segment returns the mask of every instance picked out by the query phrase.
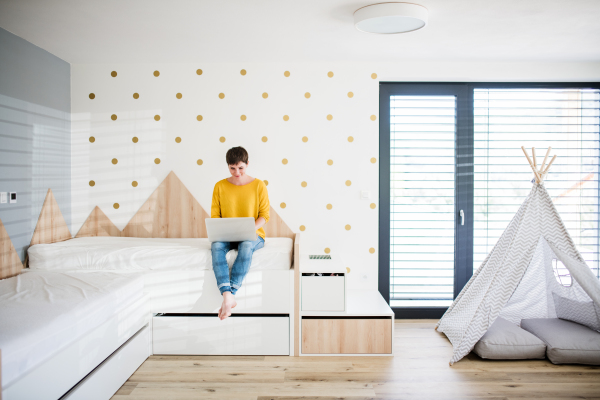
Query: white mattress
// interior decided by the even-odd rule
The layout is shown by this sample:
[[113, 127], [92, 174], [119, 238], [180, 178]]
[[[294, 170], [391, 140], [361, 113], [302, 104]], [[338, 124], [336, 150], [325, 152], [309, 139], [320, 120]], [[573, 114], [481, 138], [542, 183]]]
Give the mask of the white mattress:
[[[86, 237], [49, 244], [40, 244], [29, 247], [29, 268], [39, 270], [156, 270], [212, 270], [212, 259], [210, 243], [207, 238], [195, 239], [174, 239], [111, 237]], [[293, 244], [290, 238], [267, 238], [263, 248], [254, 252], [250, 270], [286, 270], [291, 268]], [[231, 268], [237, 255], [237, 250], [231, 250], [226, 256]]]
[[2, 384], [7, 386], [64, 348], [109, 319], [114, 315], [143, 296], [143, 280], [140, 276], [116, 274], [104, 272], [82, 273], [75, 272], [63, 273], [40, 271], [31, 271], [0, 281], [0, 349], [2, 349]]

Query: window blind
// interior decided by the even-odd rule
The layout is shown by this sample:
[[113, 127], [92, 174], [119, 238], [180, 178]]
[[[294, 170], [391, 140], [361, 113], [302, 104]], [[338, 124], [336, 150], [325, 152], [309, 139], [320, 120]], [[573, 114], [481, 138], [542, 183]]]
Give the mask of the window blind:
[[598, 261], [599, 247], [599, 188], [598, 184], [599, 154], [600, 92], [595, 89], [509, 89], [483, 88], [474, 90], [474, 270], [478, 268], [498, 239], [531, 189], [533, 174], [520, 147], [525, 146], [531, 155], [531, 148], [535, 146], [538, 164], [542, 164], [548, 146], [552, 146], [551, 154], [557, 155], [544, 184], [578, 249], [597, 277], [600, 277]]
[[456, 127], [456, 96], [390, 96], [390, 304], [396, 307], [449, 306], [453, 298], [455, 227], [455, 149]]

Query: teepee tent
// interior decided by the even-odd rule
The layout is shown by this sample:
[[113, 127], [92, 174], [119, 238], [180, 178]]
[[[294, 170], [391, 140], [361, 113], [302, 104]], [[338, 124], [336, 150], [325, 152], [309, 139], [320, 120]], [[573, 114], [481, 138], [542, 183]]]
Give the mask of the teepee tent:
[[[572, 300], [594, 302], [598, 311], [600, 307], [600, 283], [587, 265], [578, 251], [543, 184], [543, 180], [556, 155], [544, 171], [544, 167], [550, 148], [539, 171], [535, 162], [535, 151], [533, 164], [523, 147], [526, 156], [535, 174], [533, 188], [490, 253], [473, 275], [435, 328], [446, 335], [452, 344], [454, 349], [450, 364], [459, 361], [469, 353], [499, 316], [519, 326], [522, 319], [535, 318], [557, 318], [553, 297], [557, 295]], [[571, 285], [567, 287], [560, 284], [555, 277], [553, 265], [557, 260], [561, 261], [571, 274]]]

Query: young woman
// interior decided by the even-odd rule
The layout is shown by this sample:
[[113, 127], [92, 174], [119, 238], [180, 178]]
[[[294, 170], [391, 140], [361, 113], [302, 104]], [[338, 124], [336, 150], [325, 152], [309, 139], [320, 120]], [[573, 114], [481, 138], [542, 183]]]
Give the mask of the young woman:
[[[264, 246], [265, 233], [263, 227], [269, 219], [270, 204], [265, 183], [246, 174], [249, 161], [248, 152], [241, 147], [233, 147], [226, 154], [226, 160], [231, 176], [216, 183], [214, 189], [211, 210], [211, 218], [254, 217], [258, 237], [256, 241], [231, 242], [213, 242], [211, 246], [213, 267], [219, 289], [223, 297], [223, 302], [218, 314], [219, 318], [222, 320], [230, 316], [232, 310], [237, 304], [235, 300], [235, 294], [240, 287], [250, 267], [253, 253]], [[238, 248], [238, 254], [230, 275], [226, 257], [228, 250]]]

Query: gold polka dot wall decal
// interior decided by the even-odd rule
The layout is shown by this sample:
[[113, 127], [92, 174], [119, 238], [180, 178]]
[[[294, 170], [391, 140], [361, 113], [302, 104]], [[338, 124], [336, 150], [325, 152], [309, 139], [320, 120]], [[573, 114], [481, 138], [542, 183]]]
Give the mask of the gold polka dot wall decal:
[[349, 136], [347, 140], [349, 141], [347, 142], [353, 142], [354, 140], [355, 139], [351, 136]]
[[328, 115], [327, 116], [327, 120], [331, 121], [333, 118], [334, 117], [330, 114]]
[[371, 203], [370, 206], [371, 209], [375, 209], [376, 208], [376, 204], [375, 203]]
[[91, 187], [95, 186], [95, 182], [94, 180], [90, 180], [89, 182], [89, 186]]
[[287, 165], [288, 164], [288, 160], [284, 158], [282, 161], [282, 164]]
[[371, 115], [370, 118], [373, 122], [374, 121], [376, 120], [376, 116], [375, 115]]
[[119, 209], [120, 206], [119, 203], [114, 203], [113, 205], [114, 209]]
[[375, 248], [370, 248], [369, 251], [371, 254], [375, 253]]
[[182, 94], [181, 93], [177, 93], [176, 96], [177, 99], [181, 99], [182, 98]]
[[311, 96], [312, 95], [308, 92], [306, 92], [304, 96], [305, 96], [305, 98], [309, 99]]
[[264, 182], [267, 187], [269, 183], [268, 180], [263, 180], [263, 182]]
[[89, 141], [90, 143], [94, 143], [95, 141], [95, 137], [91, 136], [89, 139]]
[[223, 143], [226, 141], [226, 138], [222, 136], [222, 137], [219, 138], [219, 140], [222, 144]]
[[111, 118], [113, 121], [117, 120], [117, 115], [116, 114], [112, 114], [111, 117]]
[[266, 99], [268, 98], [268, 93], [266, 92], [265, 91], [262, 95], [263, 98]]
[[333, 204], [327, 204], [326, 207], [328, 210], [331, 210], [333, 206], [331, 205]]
[[132, 181], [131, 185], [133, 186], [131, 187], [136, 187], [138, 186], [138, 182], [136, 181]]
[[350, 98], [353, 98], [354, 94], [353, 92], [348, 92], [347, 96]]
[[197, 69], [196, 73], [198, 74], [196, 75], [202, 75], [203, 72], [202, 69]]
[[375, 157], [374, 157], [370, 159], [371, 164], [372, 163], [376, 163], [376, 161], [377, 161]]
[[160, 115], [155, 115], [154, 118], [155, 121], [159, 121], [161, 119]]
[[133, 143], [138, 143], [138, 137], [133, 137], [132, 140]]
[[161, 161], [160, 158], [155, 158], [154, 163], [158, 165], [158, 163], [159, 165]]
[[348, 273], [350, 273], [351, 269], [348, 267], [346, 267], [347, 274]]
[[372, 73], [371, 76], [372, 79], [376, 79], [377, 78], [377, 74], [376, 73]]
[[133, 96], [134, 99], [138, 99], [139, 98], [139, 94], [138, 93], [134, 93]]
[[240, 72], [241, 75], [244, 76], [246, 75], [247, 71], [244, 69], [243, 68]]
[[197, 121], [202, 121], [203, 120], [203, 116], [202, 115], [198, 115], [197, 117]]
[[161, 73], [157, 70], [155, 70], [153, 74], [155, 77], [158, 77], [160, 74]]
[[308, 140], [308, 137], [304, 136], [302, 139], [302, 140], [305, 144]]
[[241, 121], [246, 121], [247, 118], [246, 115], [241, 115], [240, 117]]
[[284, 121], [288, 121], [289, 120], [289, 116], [288, 115], [284, 115], [283, 118]]
[[90, 93], [89, 96], [89, 98], [93, 100], [95, 98], [95, 94], [94, 93]]
[[219, 96], [220, 99], [224, 99], [225, 95], [224, 93], [220, 93]]
[[299, 228], [300, 231], [305, 231], [306, 227], [303, 225], [302, 224]]
[[197, 161], [197, 165], [203, 165], [203, 160], [202, 159], [198, 159]]
[[282, 209], [286, 208], [286, 203], [284, 202], [283, 201], [280, 205], [280, 206]]
[[289, 71], [285, 71], [284, 74], [285, 77], [289, 77], [290, 76], [290, 72]]
[[334, 75], [335, 74], [331, 71], [329, 71], [327, 75], [329, 78], [332, 78]]
[[328, 254], [330, 253], [330, 248], [325, 248], [324, 251], [327, 255]]
[[263, 136], [261, 140], [263, 141], [261, 142], [267, 142], [268, 140], [269, 139], [265, 136]]
[[305, 181], [304, 180], [301, 184], [302, 187], [307, 187], [307, 182]]
[[175, 140], [176, 143], [181, 143], [181, 138], [180, 137], [176, 137]]
[[329, 159], [327, 162], [327, 164], [331, 166], [332, 164], [333, 166], [333, 160]]
[[349, 231], [350, 229], [351, 231], [351, 225], [347, 224], [346, 226], [345, 224], [345, 229]]
[[351, 186], [351, 184], [352, 184], [350, 180], [347, 180], [345, 183], [346, 186]]
[[112, 71], [111, 74], [112, 77], [116, 77], [117, 76], [117, 72], [116, 71]]
[[115, 158], [113, 158], [111, 162], [112, 162], [113, 165], [116, 165], [118, 162], [119, 161]]

